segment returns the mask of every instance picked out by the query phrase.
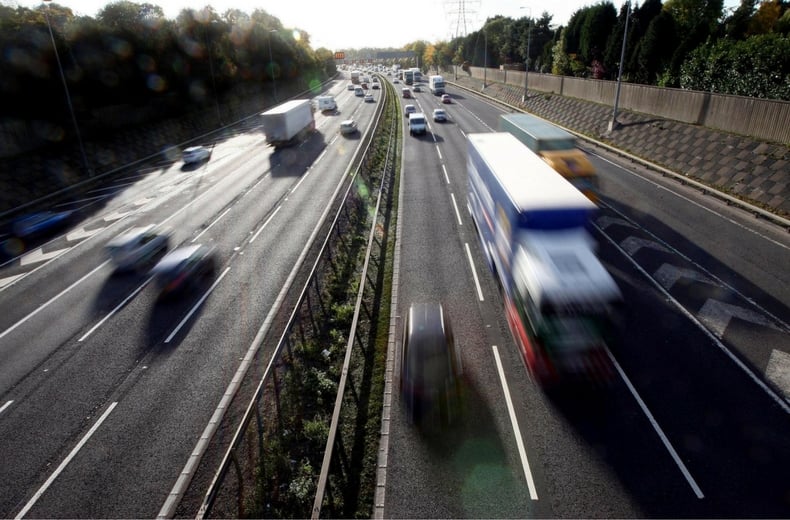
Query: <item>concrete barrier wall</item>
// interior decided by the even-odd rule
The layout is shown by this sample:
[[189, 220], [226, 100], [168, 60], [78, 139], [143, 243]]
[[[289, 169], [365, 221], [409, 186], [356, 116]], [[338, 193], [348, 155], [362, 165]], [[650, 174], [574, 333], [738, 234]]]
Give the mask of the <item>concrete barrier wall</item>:
[[[722, 131], [790, 145], [790, 102], [660, 87], [622, 83], [618, 108], [692, 124], [697, 124]], [[613, 81], [559, 76], [530, 72], [527, 79], [529, 89], [533, 91], [548, 92], [613, 106], [617, 83]], [[457, 74], [469, 74], [476, 79], [502, 83], [524, 87], [525, 71], [507, 71], [491, 68], [484, 72], [483, 67], [471, 67], [469, 73], [459, 70]]]

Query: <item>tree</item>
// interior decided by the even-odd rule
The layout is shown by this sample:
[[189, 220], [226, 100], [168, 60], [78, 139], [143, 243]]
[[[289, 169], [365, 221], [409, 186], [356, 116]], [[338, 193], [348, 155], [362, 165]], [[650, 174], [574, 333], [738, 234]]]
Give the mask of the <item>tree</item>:
[[755, 11], [757, 0], [742, 0], [739, 6], [724, 22], [724, 33], [727, 38], [738, 40], [743, 39], [747, 36], [750, 21]]
[[565, 51], [565, 37], [567, 32], [567, 28], [563, 28], [560, 35], [553, 48], [552, 63], [552, 74], [559, 75], [570, 75], [572, 71], [569, 55]]
[[602, 59], [607, 41], [617, 21], [617, 14], [612, 3], [607, 1], [595, 5], [586, 9], [581, 28], [579, 46], [579, 50], [582, 60], [585, 64], [591, 64], [593, 60], [597, 60]]
[[782, 14], [782, 5], [780, 0], [768, 0], [761, 3], [754, 14], [749, 21], [747, 33], [750, 35], [765, 34], [772, 32]]

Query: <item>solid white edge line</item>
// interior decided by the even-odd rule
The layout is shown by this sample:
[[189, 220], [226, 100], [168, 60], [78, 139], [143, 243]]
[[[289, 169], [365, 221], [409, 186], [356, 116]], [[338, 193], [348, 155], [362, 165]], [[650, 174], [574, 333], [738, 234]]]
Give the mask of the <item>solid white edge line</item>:
[[196, 236], [191, 240], [191, 244], [195, 242], [205, 233], [210, 229], [226, 215], [233, 207], [229, 207], [222, 213], [208, 226], [204, 229]]
[[189, 312], [178, 325], [164, 341], [165, 344], [169, 343], [197, 310], [221, 281], [229, 271], [230, 267], [229, 265], [223, 272], [192, 308]]
[[621, 367], [607, 347], [606, 351], [624, 382], [658, 435], [662, 442], [691, 487], [698, 499], [704, 498], [704, 495], [694, 479], [657, 422]]
[[515, 413], [506, 379], [496, 344], [492, 346], [493, 352], [509, 415], [515, 437], [520, 458], [525, 477], [527, 480], [531, 500], [538, 500], [537, 492], [524, 446], [520, 429]]
[[479, 299], [479, 301], [484, 301], [484, 299], [481, 286], [480, 285], [478, 275], [477, 275], [470, 248], [468, 243], [465, 243], [465, 247], [473, 276]]
[[467, 134], [461, 129], [459, 127], [459, 131], [464, 138], [466, 138]]
[[441, 167], [443, 171], [444, 176], [447, 184], [450, 184], [449, 176], [448, 176], [446, 168], [444, 164], [442, 164]]
[[280, 204], [263, 224], [259, 230], [253, 235], [249, 241], [249, 244], [253, 243], [259, 235], [274, 217], [280, 210], [283, 207]]
[[9, 400], [1, 407], [0, 408], [0, 414], [4, 411], [14, 402], [13, 400]]
[[456, 200], [453, 193], [450, 193], [450, 194], [452, 201], [453, 206], [457, 217], [458, 225], [461, 226], [463, 225], [461, 217]]
[[635, 268], [663, 294], [667, 301], [671, 302], [675, 307], [695, 325], [726, 355], [771, 398], [787, 413], [790, 414], [790, 404], [770, 387], [733, 353], [706, 327], [689, 311], [678, 301], [657, 281], [653, 278], [609, 236], [601, 230], [598, 226], [594, 226], [602, 236], [608, 240]]
[[136, 289], [120, 303], [113, 309], [101, 320], [81, 337], [76, 341], [81, 342], [94, 332], [97, 329], [102, 325], [119, 310], [124, 306], [152, 280], [154, 276], [151, 276], [146, 280]]
[[23, 518], [32, 507], [76, 455], [84, 445], [96, 431], [113, 410], [117, 406], [118, 402], [113, 402], [97, 421], [50, 476], [23, 508], [15, 517], [17, 520]]
[[1, 339], [36, 315], [62, 296], [66, 294], [83, 281], [92, 275], [97, 271], [109, 263], [109, 259], [105, 261], [63, 290], [55, 296], [41, 305], [35, 310], [20, 320], [0, 334], [0, 339]]

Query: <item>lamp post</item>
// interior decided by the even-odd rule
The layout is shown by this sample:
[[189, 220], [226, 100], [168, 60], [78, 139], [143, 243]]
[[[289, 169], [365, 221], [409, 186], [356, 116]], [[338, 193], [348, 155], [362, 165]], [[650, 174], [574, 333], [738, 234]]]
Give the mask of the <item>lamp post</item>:
[[528, 37], [526, 54], [525, 63], [525, 75], [524, 90], [524, 94], [522, 98], [522, 102], [526, 103], [528, 96], [528, 75], [530, 63], [530, 46], [531, 40], [532, 20], [532, 16], [531, 7], [521, 7], [521, 9], [529, 9], [528, 28]]
[[276, 82], [274, 72], [274, 66], [271, 41], [272, 37], [272, 33], [276, 33], [278, 31], [274, 29], [269, 30], [269, 44], [270, 66], [271, 74], [273, 90], [273, 97], [276, 103], [277, 100], [276, 91]]
[[44, 0], [47, 4], [44, 14], [46, 19], [60, 75], [63, 84], [67, 102], [78, 143], [83, 163], [83, 166], [90, 176], [94, 175], [88, 163], [81, 135], [76, 118], [66, 80], [55, 41], [53, 32], [48, 14], [50, 0]]
[[623, 67], [624, 58], [628, 28], [628, 23], [630, 16], [630, 0], [627, 0], [627, 9], [621, 53], [619, 67], [616, 90], [615, 98], [612, 117], [608, 125], [608, 131], [611, 132], [618, 126], [617, 117]]
[[219, 125], [222, 126], [222, 122], [221, 113], [218, 101], [218, 97], [216, 85], [215, 77], [213, 69], [213, 62], [211, 53], [211, 49], [210, 40], [208, 36], [208, 28], [212, 24], [217, 24], [215, 19], [211, 24], [207, 24], [204, 31], [204, 37], [208, 54], [209, 65], [210, 69], [210, 73], [212, 81], [215, 104]]
[[487, 85], [486, 86], [487, 76], [487, 34], [484, 26], [483, 30], [484, 36], [484, 74], [483, 89], [485, 89]]

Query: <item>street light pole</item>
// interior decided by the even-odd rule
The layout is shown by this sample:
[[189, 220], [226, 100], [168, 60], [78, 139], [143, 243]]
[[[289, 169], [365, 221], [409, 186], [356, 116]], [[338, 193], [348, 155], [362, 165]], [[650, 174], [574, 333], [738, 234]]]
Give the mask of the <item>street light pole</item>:
[[627, 9], [621, 53], [619, 67], [613, 111], [611, 120], [608, 125], [608, 132], [612, 132], [618, 126], [617, 117], [622, 75], [624, 58], [628, 29], [628, 24], [630, 16], [630, 0], [627, 0]]
[[269, 44], [270, 66], [271, 74], [273, 89], [273, 95], [275, 102], [277, 101], [276, 88], [276, 82], [274, 72], [274, 66], [271, 41], [272, 37], [272, 33], [276, 33], [276, 30], [273, 29], [269, 31]]
[[[57, 48], [50, 20], [48, 15], [49, 7], [48, 2], [44, 13], [47, 23], [60, 75], [63, 84], [67, 102], [78, 143], [83, 163], [83, 167], [91, 177], [93, 174], [88, 162], [79, 128], [74, 111], [73, 106]], [[49, 2], [52, 0], [43, 0]]]
[[522, 102], [526, 103], [528, 96], [528, 75], [530, 63], [530, 45], [531, 41], [532, 19], [531, 7], [521, 7], [521, 9], [529, 9], [528, 28], [528, 38], [526, 54], [525, 61], [525, 72], [524, 93], [522, 98]]
[[[208, 36], [208, 28], [210, 24], [207, 24], [204, 31], [204, 38], [206, 45], [208, 56], [214, 96], [215, 104], [217, 115], [219, 125], [222, 126], [222, 122], [221, 113], [218, 101], [218, 97], [216, 85], [215, 77], [213, 69], [213, 62], [211, 53], [211, 49], [210, 40]], [[214, 23], [213, 21], [210, 23]]]
[[484, 74], [483, 89], [485, 89], [487, 85], [486, 86], [487, 76], [487, 34], [484, 26], [483, 30], [484, 34]]

